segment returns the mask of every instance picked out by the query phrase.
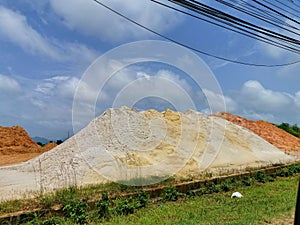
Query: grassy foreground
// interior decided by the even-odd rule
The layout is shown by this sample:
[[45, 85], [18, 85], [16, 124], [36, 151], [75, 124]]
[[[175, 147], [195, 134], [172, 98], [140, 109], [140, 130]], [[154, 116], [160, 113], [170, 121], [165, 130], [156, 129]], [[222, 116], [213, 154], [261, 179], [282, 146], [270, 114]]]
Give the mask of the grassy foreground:
[[103, 223], [93, 223], [96, 224], [158, 224], [243, 224], [279, 224], [287, 217], [289, 217], [287, 224], [293, 224], [292, 216], [295, 210], [298, 183], [299, 177], [292, 177], [290, 178], [282, 178], [278, 179], [274, 182], [259, 184], [247, 187], [243, 187], [236, 190], [242, 193], [244, 197], [240, 199], [235, 198], [231, 200], [230, 196], [232, 192], [211, 194], [199, 196], [188, 199], [179, 200], [178, 202], [166, 202], [158, 206], [154, 204], [138, 211], [134, 214], [126, 216], [119, 216], [113, 217], [110, 221]]
[[[274, 182], [260, 183], [255, 183], [250, 186], [246, 186], [238, 187], [228, 192], [222, 192], [189, 197], [185, 196], [175, 201], [162, 201], [154, 203], [150, 203], [145, 207], [134, 211], [134, 213], [122, 215], [112, 214], [107, 218], [99, 218], [97, 212], [91, 211], [81, 214], [86, 218], [85, 222], [80, 224], [91, 224], [95, 225], [106, 224], [138, 224], [149, 225], [153, 224], [157, 225], [162, 224], [213, 224], [211, 225], [225, 224], [293, 224], [293, 216], [295, 209], [299, 176], [294, 176], [290, 177], [278, 177]], [[36, 218], [25, 224], [29, 225], [76, 224], [74, 220], [64, 217], [51, 217], [46, 220], [45, 219], [36, 217]], [[244, 197], [240, 199], [234, 198], [230, 198], [232, 192], [237, 191], [242, 193]], [[78, 220], [80, 212], [80, 211], [72, 211]]]

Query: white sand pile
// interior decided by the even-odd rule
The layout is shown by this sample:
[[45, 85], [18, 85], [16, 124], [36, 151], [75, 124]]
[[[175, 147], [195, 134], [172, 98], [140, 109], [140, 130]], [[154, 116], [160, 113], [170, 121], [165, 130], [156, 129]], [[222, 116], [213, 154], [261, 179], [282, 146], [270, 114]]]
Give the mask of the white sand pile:
[[86, 127], [74, 136], [52, 150], [40, 156], [25, 163], [0, 168], [0, 200], [23, 197], [25, 194], [29, 196], [36, 192], [45, 192], [74, 185], [78, 186], [113, 181], [119, 181], [135, 185], [142, 184], [147, 184], [159, 181], [172, 175], [179, 179], [200, 178], [207, 172], [218, 173], [227, 173], [234, 170], [242, 170], [247, 168], [264, 166], [281, 163], [286, 163], [294, 160], [258, 136], [246, 129], [217, 117], [210, 117], [195, 111], [188, 111], [184, 113], [179, 113], [168, 110], [162, 113], [153, 110], [138, 112], [125, 107], [119, 109], [110, 109], [95, 119]]

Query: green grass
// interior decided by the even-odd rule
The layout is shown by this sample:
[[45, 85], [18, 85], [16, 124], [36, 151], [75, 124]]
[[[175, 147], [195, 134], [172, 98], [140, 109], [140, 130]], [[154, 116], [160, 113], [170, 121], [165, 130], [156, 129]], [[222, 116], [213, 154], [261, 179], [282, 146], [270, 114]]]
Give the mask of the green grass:
[[[232, 178], [228, 178], [220, 183], [214, 183], [217, 180], [205, 182], [204, 186], [196, 193], [200, 196], [194, 196], [191, 191], [186, 196], [178, 198], [179, 194], [174, 186], [165, 186], [161, 202], [151, 204], [147, 204], [147, 194], [140, 191], [140, 188], [126, 186], [112, 183], [110, 184], [92, 186], [80, 189], [76, 188], [70, 188], [58, 191], [52, 194], [38, 197], [30, 200], [23, 200], [4, 202], [0, 204], [0, 213], [14, 212], [22, 210], [39, 208], [47, 210], [56, 205], [60, 205], [62, 212], [53, 214], [51, 212], [43, 216], [41, 213], [34, 213], [24, 218], [23, 222], [31, 221], [25, 224], [32, 225], [72, 224], [81, 220], [80, 224], [121, 224], [266, 224], [271, 223], [275, 220], [289, 216], [295, 210], [297, 186], [299, 177], [295, 175], [300, 173], [300, 165], [291, 165], [285, 168], [279, 168], [272, 175], [268, 175], [261, 171], [255, 172], [250, 176], [245, 176], [240, 179]], [[239, 191], [245, 196], [240, 199], [231, 199], [230, 196], [233, 191]], [[122, 194], [131, 193], [138, 190], [139, 195], [133, 195], [129, 197], [122, 197]], [[117, 199], [107, 199], [103, 202], [103, 196], [117, 197]], [[163, 183], [172, 183], [172, 179]]]
[[157, 204], [153, 204], [147, 208], [139, 210], [134, 214], [126, 216], [115, 216], [110, 221], [103, 223], [92, 223], [95, 224], [145, 224], [149, 225], [168, 224], [235, 224], [263, 224], [270, 223], [275, 220], [286, 216], [290, 216], [295, 209], [297, 191], [298, 177], [281, 178], [273, 182], [262, 184], [258, 184], [247, 187], [239, 188], [235, 191], [239, 191], [245, 196], [240, 199], [231, 199], [229, 195], [233, 192], [204, 195], [188, 199], [181, 200], [177, 202], [172, 202], [162, 203], [158, 208]]

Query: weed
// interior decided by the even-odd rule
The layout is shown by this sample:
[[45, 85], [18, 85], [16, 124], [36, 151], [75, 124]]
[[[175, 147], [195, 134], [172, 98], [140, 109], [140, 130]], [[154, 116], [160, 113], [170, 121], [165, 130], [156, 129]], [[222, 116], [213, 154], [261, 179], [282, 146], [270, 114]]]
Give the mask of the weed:
[[258, 171], [254, 173], [253, 176], [256, 181], [260, 183], [265, 183], [269, 180], [268, 179], [265, 173], [261, 171]]
[[51, 217], [47, 219], [42, 222], [42, 225], [57, 225], [61, 224], [61, 218], [59, 217]]
[[135, 203], [131, 197], [130, 197], [126, 199], [118, 199], [114, 200], [114, 203], [116, 206], [114, 210], [117, 215], [126, 215], [134, 213], [135, 207], [136, 209]]
[[253, 179], [249, 176], [243, 176], [241, 182], [243, 186], [251, 186], [253, 182]]
[[236, 185], [236, 180], [233, 178], [229, 178], [231, 179], [227, 179], [222, 182], [220, 186], [220, 189], [223, 191], [227, 192], [233, 189]]
[[213, 182], [206, 182], [205, 185], [204, 194], [208, 194], [221, 192], [220, 191], [220, 187]]
[[64, 206], [63, 211], [64, 215], [66, 218], [70, 218], [72, 220], [76, 223], [80, 224], [84, 224], [86, 223], [87, 215], [85, 209], [86, 211], [87, 206], [88, 206], [86, 202], [77, 199], [73, 199], [70, 203]]
[[96, 206], [98, 210], [98, 214], [100, 218], [107, 217], [109, 216], [109, 208], [110, 204], [108, 196], [106, 193], [102, 193], [102, 197], [101, 201], [100, 201], [96, 203]]
[[174, 186], [170, 185], [172, 186], [167, 186], [169, 187], [165, 188], [164, 192], [163, 199], [167, 201], [177, 201], [178, 199], [179, 193]]
[[146, 207], [147, 204], [149, 200], [149, 195], [143, 190], [141, 190], [137, 197], [137, 202], [136, 200], [137, 206], [137, 208], [141, 208]]
[[276, 171], [276, 175], [282, 177], [288, 177], [290, 173], [288, 168], [284, 168], [280, 169]]

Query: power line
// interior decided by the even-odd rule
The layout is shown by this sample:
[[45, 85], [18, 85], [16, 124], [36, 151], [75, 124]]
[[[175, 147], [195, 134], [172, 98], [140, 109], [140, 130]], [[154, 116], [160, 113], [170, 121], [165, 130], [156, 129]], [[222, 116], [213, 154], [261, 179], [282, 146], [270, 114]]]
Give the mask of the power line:
[[235, 60], [219, 56], [200, 50], [183, 43], [182, 43], [164, 35], [160, 34], [160, 33], [141, 24], [132, 19], [117, 11], [106, 5], [98, 0], [92, 0], [96, 3], [121, 17], [134, 24], [158, 36], [181, 46], [189, 49], [207, 56], [211, 57], [225, 61], [243, 65], [251, 66], [264, 67], [276, 67], [292, 65], [300, 62], [300, 60], [282, 64], [260, 64], [245, 62]]
[[[300, 35], [299, 33], [296, 33], [296, 32], [289, 29], [287, 28], [292, 28], [296, 30], [300, 30], [298, 28], [287, 23], [278, 18], [271, 15], [267, 12], [262, 10], [263, 9], [258, 9], [258, 12], [255, 6], [243, 1], [236, 4], [229, 3], [223, 0], [215, 0], [223, 4], [248, 15], [279, 28], [287, 31], [297, 35]], [[236, 2], [236, 0], [229, 0], [232, 2]], [[243, 7], [241, 7], [237, 5], [245, 6]], [[259, 11], [261, 11], [264, 13], [259, 13]], [[255, 8], [253, 9], [255, 10], [251, 9], [251, 8]], [[250, 9], [249, 6], [251, 7]]]
[[[296, 11], [294, 12], [300, 13], [300, 11], [291, 7], [290, 6], [286, 4], [281, 2], [282, 1], [276, 0], [275, 1], [284, 6], [291, 10]], [[297, 15], [297, 17], [298, 17], [298, 16]]]
[[[283, 48], [283, 49], [295, 52], [295, 48], [294, 50], [292, 49], [288, 46], [283, 45], [273, 40], [257, 34], [240, 27], [234, 24], [230, 24], [229, 22], [224, 22], [217, 18], [215, 20], [224, 24], [228, 26], [221, 25], [223, 24], [216, 23], [211, 20], [208, 20], [204, 18], [189, 13], [176, 8], [157, 1], [155, 0], [149, 0], [151, 1], [158, 4], [176, 11], [204, 21], [215, 25], [226, 29], [243, 35], [254, 39], [257, 40], [273, 45], [277, 47]], [[206, 15], [210, 18], [213, 18], [209, 15]]]
[[[299, 48], [300, 41], [277, 32], [262, 27], [249, 22], [237, 17], [235, 17], [229, 14], [216, 9], [194, 0], [185, 1], [179, 0], [167, 0], [169, 1], [200, 14], [210, 18], [214, 20], [218, 20], [229, 25], [236, 25], [241, 29], [245, 28], [261, 34], [272, 38], [277, 39], [276, 43], [296, 53], [300, 53], [300, 49], [295, 48], [294, 44], [298, 45]], [[281, 43], [286, 42], [291, 46], [287, 46]], [[255, 1], [257, 0], [252, 0]]]

